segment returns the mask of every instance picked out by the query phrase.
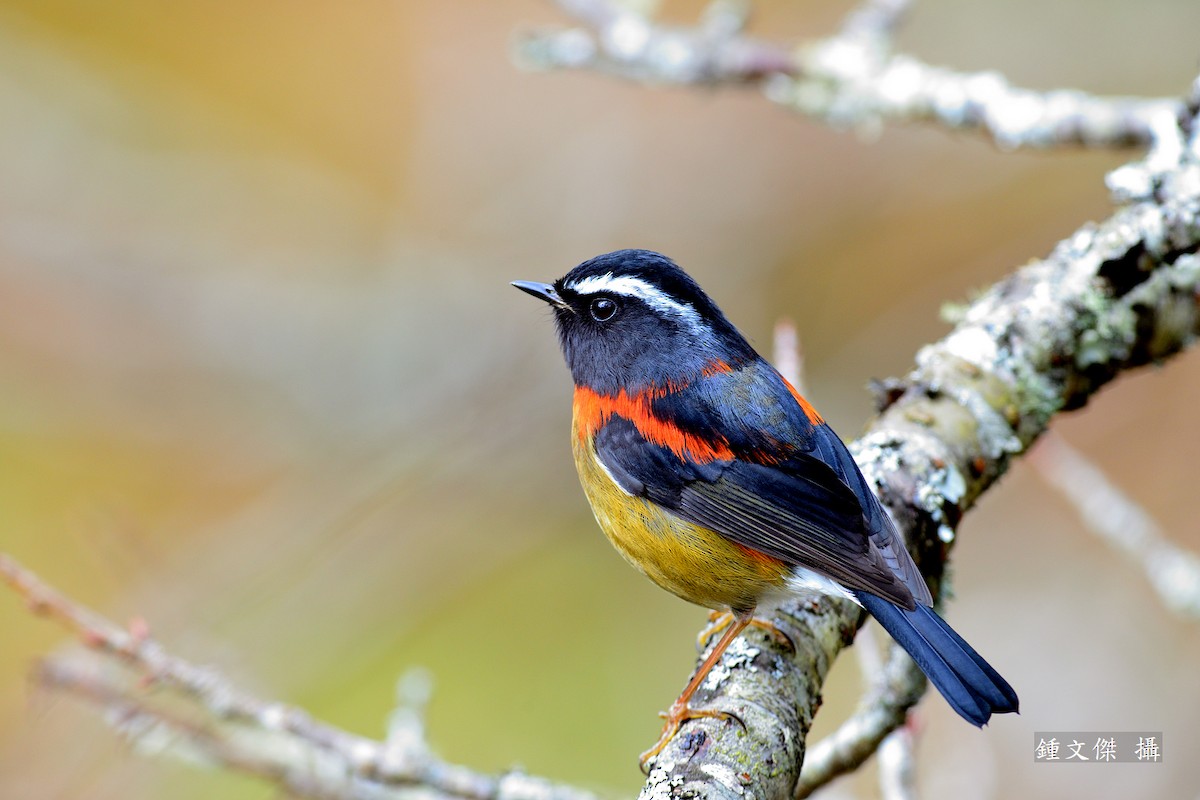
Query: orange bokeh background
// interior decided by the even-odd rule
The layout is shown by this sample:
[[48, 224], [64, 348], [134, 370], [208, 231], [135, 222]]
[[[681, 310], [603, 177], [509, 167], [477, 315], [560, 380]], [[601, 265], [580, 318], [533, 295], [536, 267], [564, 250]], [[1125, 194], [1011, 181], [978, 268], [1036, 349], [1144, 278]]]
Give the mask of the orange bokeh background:
[[[762, 349], [778, 317], [796, 319], [805, 346], [810, 398], [847, 438], [871, 415], [867, 379], [905, 373], [918, 346], [946, 332], [937, 312], [1050, 248], [1084, 222], [1112, 213], [1102, 177], [1129, 153], [1003, 153], [974, 135], [896, 124], [871, 140], [793, 116], [749, 90], [655, 90], [591, 74], [533, 74], [514, 68], [508, 49], [520, 30], [563, 21], [551, 2], [458, 0], [439, 3], [2, 0], [0, 25], [0, 548], [117, 620], [142, 615], [167, 647], [224, 671], [246, 687], [367, 735], [381, 735], [399, 674], [419, 664], [435, 677], [428, 736], [444, 757], [487, 771], [514, 766], [626, 796], [641, 784], [634, 757], [658, 732], [656, 716], [685, 680], [703, 613], [659, 591], [623, 564], [595, 529], [569, 463], [569, 384], [544, 310], [506, 285], [511, 279], [551, 280], [588, 256], [627, 245], [660, 249], [683, 263]], [[949, 618], [1021, 691], [1022, 713], [974, 733], [934, 696], [920, 705], [923, 796], [1180, 797], [1196, 791], [1200, 629], [1165, 612], [1137, 569], [1082, 528], [1073, 509], [1021, 462], [961, 525]], [[1183, 95], [1197, 72], [1200, 6], [1189, 0], [1138, 2], [918, 2], [898, 45], [933, 63], [1002, 71], [1018, 85], [1146, 95]], [[267, 783], [129, 754], [88, 707], [29, 687], [28, 665], [65, 637], [0, 591], [0, 798], [273, 798]], [[1122, 379], [1055, 427], [1149, 511], [1175, 541], [1200, 551], [1196, 495], [1200, 353]], [[1033, 730], [1163, 730], [1165, 763], [1062, 769], [1032, 763]], [[755, 33], [795, 42], [833, 31], [846, 4], [758, 2]], [[825, 732], [854, 707], [859, 686], [850, 657], [837, 664], [817, 725]], [[825, 796], [875, 796], [871, 767]], [[671, 19], [694, 20], [699, 2], [666, 4]]]

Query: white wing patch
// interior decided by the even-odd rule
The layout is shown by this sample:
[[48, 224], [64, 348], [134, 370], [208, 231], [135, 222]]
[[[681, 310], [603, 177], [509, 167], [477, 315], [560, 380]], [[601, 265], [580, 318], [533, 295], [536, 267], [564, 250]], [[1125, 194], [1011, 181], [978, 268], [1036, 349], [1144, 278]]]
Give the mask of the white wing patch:
[[576, 282], [569, 283], [566, 287], [580, 294], [608, 293], [636, 298], [655, 309], [681, 321], [692, 331], [698, 333], [706, 329], [698, 312], [689, 304], [681, 302], [649, 283], [636, 277], [628, 276], [617, 277], [609, 273], [601, 276], [591, 276]]

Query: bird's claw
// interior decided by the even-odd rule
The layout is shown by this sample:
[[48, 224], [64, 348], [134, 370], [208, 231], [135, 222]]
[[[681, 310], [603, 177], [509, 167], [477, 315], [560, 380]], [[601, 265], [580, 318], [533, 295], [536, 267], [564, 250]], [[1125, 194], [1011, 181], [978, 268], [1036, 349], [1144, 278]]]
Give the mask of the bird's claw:
[[676, 735], [684, 722], [694, 719], [705, 718], [735, 721], [745, 731], [747, 727], [743, 719], [733, 712], [716, 709], [695, 709], [685, 705], [674, 704], [669, 710], [659, 712], [658, 716], [667, 720], [659, 739], [654, 746], [639, 756], [639, 766], [644, 774], [649, 774], [648, 766], [662, 751]]

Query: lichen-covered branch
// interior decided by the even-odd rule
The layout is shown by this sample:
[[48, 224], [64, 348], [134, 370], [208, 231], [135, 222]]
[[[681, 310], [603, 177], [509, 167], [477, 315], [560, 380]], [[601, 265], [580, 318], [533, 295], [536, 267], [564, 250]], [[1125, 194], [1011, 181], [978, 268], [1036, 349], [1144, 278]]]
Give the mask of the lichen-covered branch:
[[752, 85], [762, 87], [770, 100], [834, 126], [873, 131], [886, 121], [931, 122], [956, 130], [980, 132], [1003, 148], [1110, 147], [1145, 146], [1154, 140], [1157, 130], [1173, 125], [1177, 105], [1170, 100], [1099, 97], [1075, 90], [1040, 92], [1012, 86], [997, 72], [966, 73], [924, 63], [915, 57], [892, 52], [891, 36], [908, 6], [907, 0], [867, 0], [849, 14], [838, 33], [794, 47], [745, 36], [743, 30], [748, 4], [720, 0], [713, 2], [701, 23], [691, 28], [660, 24], [641, 12], [613, 0], [558, 0], [558, 5], [582, 24], [578, 27], [528, 34], [517, 45], [518, 60], [534, 68], [595, 70], [646, 83], [681, 85]]
[[[1086, 225], [1059, 244], [1049, 257], [1025, 266], [955, 313], [957, 324], [947, 337], [922, 349], [910, 375], [883, 388], [880, 415], [852, 447], [862, 469], [898, 521], [922, 569], [938, 590], [947, 552], [962, 514], [1043, 431], [1055, 413], [1078, 407], [1120, 372], [1170, 357], [1192, 341], [1200, 330], [1200, 130], [1194, 117], [1200, 104], [1195, 96], [1177, 124], [1176, 144], [1154, 146], [1144, 160], [1123, 169], [1142, 175], [1144, 191], [1103, 223]], [[708, 683], [698, 702], [734, 712], [743, 723], [696, 720], [660, 755], [642, 795], [647, 798], [683, 791], [702, 798], [735, 797], [743, 785], [753, 785], [760, 797], [781, 797], [796, 784], [808, 730], [830, 663], [853, 636], [862, 612], [851, 604], [824, 598], [803, 598], [780, 607], [776, 619], [800, 645], [795, 658], [766, 636], [749, 640]]]
[[297, 797], [345, 800], [595, 800], [591, 793], [517, 772], [492, 777], [440, 761], [426, 746], [418, 712], [426, 693], [419, 680], [401, 680], [401, 708], [393, 714], [386, 740], [376, 741], [318, 722], [296, 708], [256, 698], [238, 689], [212, 668], [198, 666], [168, 652], [150, 637], [146, 624], [137, 620], [125, 629], [59, 593], [11, 557], [0, 552], [0, 579], [14, 589], [35, 613], [56, 620], [75, 633], [86, 648], [48, 658], [38, 665], [33, 676], [39, 684], [84, 698], [103, 708], [113, 729], [140, 752], [169, 756], [265, 778]]

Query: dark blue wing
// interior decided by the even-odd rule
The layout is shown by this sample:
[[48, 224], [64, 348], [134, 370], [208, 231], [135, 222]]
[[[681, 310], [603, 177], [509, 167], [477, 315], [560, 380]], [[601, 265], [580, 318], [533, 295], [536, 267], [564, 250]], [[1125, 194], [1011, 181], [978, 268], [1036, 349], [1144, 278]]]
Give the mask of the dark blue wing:
[[[823, 498], [848, 488], [857, 499], [863, 527], [879, 557], [919, 603], [932, 604], [929, 589], [896, 530], [844, 443], [819, 417], [812, 419], [774, 367], [759, 359], [732, 371], [715, 373], [654, 401], [653, 413], [683, 430], [706, 439], [719, 436], [735, 454], [737, 461], [773, 466], [786, 476], [807, 478], [826, 488]], [[809, 506], [810, 515], [821, 517], [817, 506]]]
[[817, 444], [811, 437], [816, 426], [802, 411], [788, 386], [773, 368], [763, 360], [755, 360], [735, 369], [708, 375], [676, 391], [664, 394], [652, 401], [654, 416], [667, 420], [682, 431], [706, 438], [717, 435], [740, 457], [751, 457], [756, 454], [779, 457], [795, 452], [813, 451]]
[[734, 457], [705, 464], [647, 440], [631, 421], [614, 416], [596, 434], [597, 455], [618, 483], [629, 493], [645, 497], [684, 519], [717, 532], [738, 543], [793, 565], [807, 568], [834, 579], [849, 589], [871, 592], [908, 608], [930, 602], [928, 589], [843, 443], [825, 424], [809, 420], [780, 377], [763, 361], [736, 371], [710, 376], [653, 402], [654, 417], [704, 441], [720, 441]]

